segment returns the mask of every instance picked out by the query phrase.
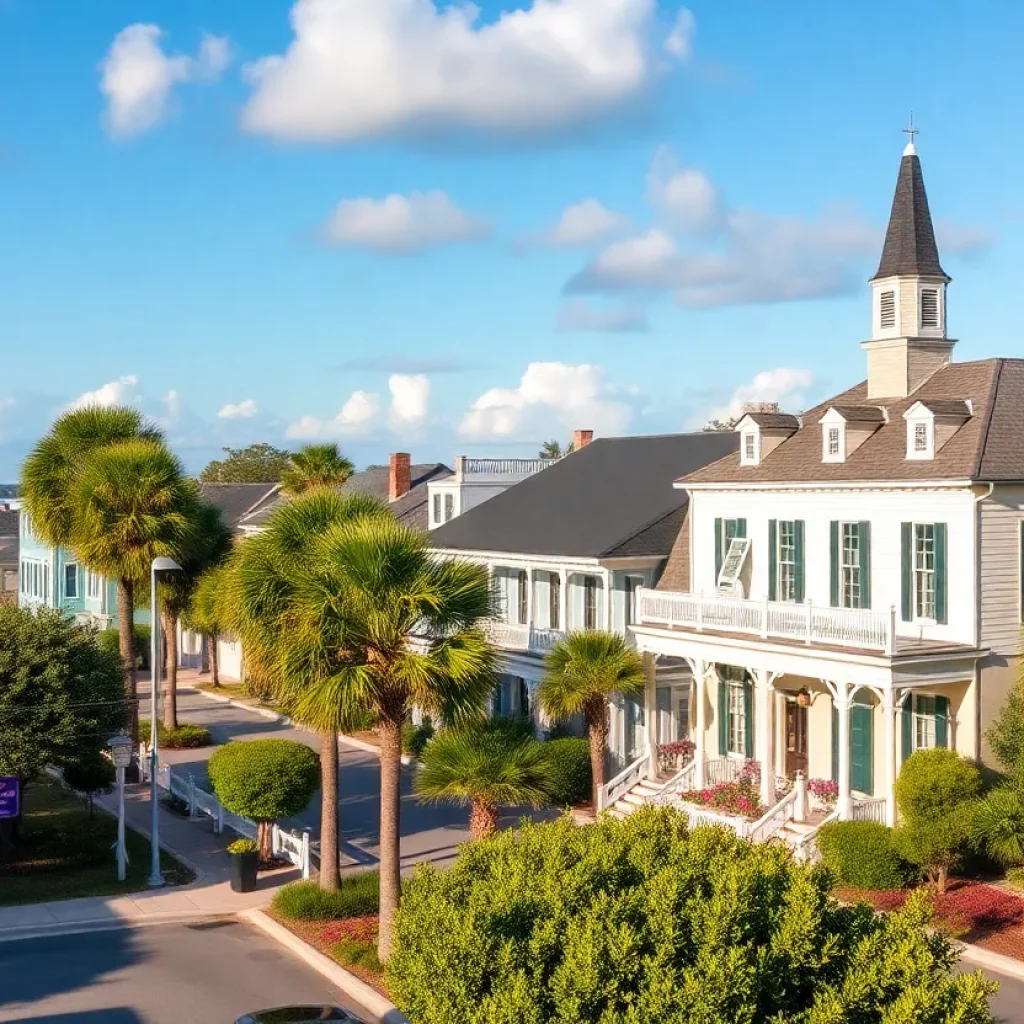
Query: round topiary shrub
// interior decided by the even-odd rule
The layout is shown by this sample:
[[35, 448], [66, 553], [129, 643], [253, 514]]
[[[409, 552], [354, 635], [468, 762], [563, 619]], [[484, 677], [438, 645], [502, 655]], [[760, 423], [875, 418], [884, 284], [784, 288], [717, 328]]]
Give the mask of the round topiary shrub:
[[231, 742], [217, 750], [210, 759], [208, 766], [209, 777], [219, 800], [228, 811], [258, 821], [261, 859], [267, 862], [271, 854], [270, 826], [274, 821], [300, 813], [307, 805], [320, 784], [320, 765], [317, 753], [300, 743], [280, 738]]
[[824, 863], [831, 870], [839, 884], [869, 890], [885, 891], [902, 888], [912, 875], [912, 868], [893, 848], [893, 831], [882, 823], [862, 821], [836, 821], [821, 828], [817, 837], [817, 844]]
[[550, 763], [553, 777], [553, 794], [552, 803], [558, 806], [577, 806], [591, 798], [592, 776], [589, 743], [586, 738], [567, 737], [544, 742], [544, 750]]

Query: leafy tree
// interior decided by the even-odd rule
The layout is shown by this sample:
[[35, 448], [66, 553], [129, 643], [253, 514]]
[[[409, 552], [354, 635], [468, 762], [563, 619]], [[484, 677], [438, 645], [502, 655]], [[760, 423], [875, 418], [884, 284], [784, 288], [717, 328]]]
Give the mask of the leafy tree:
[[[261, 668], [272, 666], [283, 703], [297, 719], [328, 735], [371, 712], [381, 744], [381, 876], [380, 959], [389, 956], [394, 916], [400, 898], [400, 782], [402, 726], [415, 704], [447, 725], [461, 725], [482, 715], [493, 686], [494, 650], [479, 627], [491, 610], [490, 589], [485, 568], [457, 561], [437, 561], [430, 556], [426, 537], [397, 523], [383, 504], [365, 498], [361, 515], [348, 513], [357, 497], [341, 498], [333, 491], [317, 490], [277, 511], [265, 534], [241, 545], [240, 552], [251, 569], [234, 602], [251, 622], [260, 606], [271, 609], [277, 652]], [[263, 564], [246, 554], [255, 542], [265, 542], [257, 551]], [[280, 553], [291, 545], [288, 558]]]
[[444, 729], [424, 747], [420, 768], [414, 779], [414, 792], [424, 801], [452, 801], [470, 805], [470, 832], [474, 839], [485, 838], [498, 830], [501, 806], [541, 806], [550, 801], [555, 793], [553, 772], [542, 745], [536, 739], [502, 720], [489, 720], [461, 729]]
[[93, 802], [95, 793], [107, 791], [116, 783], [116, 768], [111, 760], [98, 751], [93, 751], [84, 757], [67, 765], [62, 772], [64, 782], [74, 790], [87, 796], [90, 818], [93, 814]]
[[1009, 694], [993, 724], [985, 734], [999, 762], [1011, 773], [1020, 773], [1024, 767], [1024, 679], [1020, 679]]
[[971, 837], [977, 847], [983, 850], [1006, 868], [1024, 865], [1024, 793], [1020, 780], [1016, 779], [992, 790], [976, 805], [972, 822]]
[[316, 753], [301, 743], [280, 738], [231, 742], [218, 748], [208, 763], [209, 776], [218, 799], [228, 811], [257, 821], [260, 858], [265, 863], [271, 860], [271, 826], [275, 821], [301, 813], [309, 803], [320, 784], [320, 764]]
[[36, 612], [4, 604], [0, 608], [0, 775], [17, 777], [26, 785], [51, 765], [63, 768], [87, 764], [125, 723], [125, 709], [121, 670], [117, 654], [98, 646], [92, 629], [75, 624], [56, 610], [42, 609]]
[[596, 630], [569, 633], [546, 657], [546, 671], [538, 689], [539, 706], [552, 718], [563, 719], [582, 713], [587, 726], [590, 744], [592, 773], [592, 796], [595, 809], [606, 778], [605, 765], [609, 726], [608, 700], [615, 693], [638, 695], [644, 692], [645, 676], [643, 660], [628, 644], [622, 635]]
[[400, 1009], [419, 1024], [489, 1024], [512, 1021], [536, 1024], [644, 1024], [651, 1021], [712, 1024], [954, 1024], [992, 1024], [986, 998], [996, 988], [980, 974], [957, 974], [951, 941], [927, 929], [930, 912], [925, 896], [916, 894], [901, 912], [877, 916], [868, 905], [844, 906], [832, 898], [829, 872], [796, 864], [783, 844], [752, 844], [721, 828], [687, 829], [685, 816], [672, 809], [644, 807], [622, 821], [607, 817], [581, 828], [568, 819], [501, 832], [486, 843], [465, 844], [450, 869], [421, 868], [405, 887], [393, 954], [385, 969], [388, 989]]
[[707, 422], [702, 429], [705, 432], [729, 432], [734, 431], [738, 422], [738, 417], [729, 417], [725, 419], [715, 418]]
[[[287, 695], [279, 691], [284, 672], [289, 672], [290, 688], [330, 686], [340, 666], [349, 660], [349, 642], [342, 633], [320, 658], [308, 657], [308, 644], [296, 634], [296, 606], [306, 587], [317, 587], [316, 571], [322, 571], [324, 538], [347, 522], [367, 516], [391, 516], [383, 504], [360, 494], [343, 498], [335, 491], [320, 489], [280, 506], [271, 516], [264, 531], [237, 547], [224, 577], [225, 587], [215, 601], [215, 616], [228, 609], [230, 626], [241, 636], [245, 652], [247, 678], [260, 689], [275, 695], [279, 704], [287, 703]], [[319, 717], [303, 719], [303, 708], [289, 707], [292, 717], [320, 732], [322, 792], [320, 885], [332, 891], [338, 887], [338, 761], [337, 730], [348, 724], [340, 713], [337, 721], [322, 722]], [[333, 600], [333, 595], [321, 590], [321, 600]]]
[[574, 451], [574, 446], [571, 441], [563, 447], [557, 439], [543, 441], [538, 457], [542, 459], [559, 459], [569, 454]]
[[337, 445], [333, 444], [306, 445], [291, 456], [291, 464], [282, 476], [282, 492], [292, 496], [296, 496], [316, 487], [335, 487], [342, 484], [351, 477], [355, 470], [354, 464], [347, 458], [342, 456]]
[[198, 501], [191, 511], [193, 522], [187, 536], [187, 542], [178, 560], [183, 571], [163, 575], [160, 586], [161, 613], [167, 669], [167, 682], [164, 694], [163, 720], [165, 728], [172, 731], [178, 727], [177, 713], [178, 625], [180, 619], [190, 608], [202, 573], [224, 561], [232, 548], [232, 535], [217, 506]]
[[292, 456], [290, 452], [276, 448], [267, 443], [256, 443], [242, 449], [223, 448], [227, 458], [210, 461], [200, 474], [200, 480], [209, 483], [278, 483], [290, 466]]
[[226, 563], [209, 566], [196, 580], [188, 606], [184, 609], [182, 620], [185, 628], [200, 633], [206, 638], [209, 654], [213, 686], [220, 686], [218, 644], [220, 634], [229, 628], [230, 612], [226, 600], [228, 567]]
[[903, 765], [894, 788], [902, 822], [893, 832], [895, 850], [906, 860], [921, 867], [941, 892], [945, 891], [949, 871], [958, 864], [969, 841], [975, 801], [981, 791], [981, 777], [975, 765], [951, 749], [937, 748], [915, 752]]
[[[55, 422], [46, 435], [36, 444], [23, 464], [20, 488], [26, 514], [30, 515], [34, 534], [51, 547], [76, 547], [79, 525], [76, 504], [78, 500], [80, 479], [85, 465], [97, 451], [109, 445], [132, 441], [149, 442], [155, 446], [163, 443], [163, 434], [136, 410], [128, 407], [103, 408], [92, 406], [62, 414]], [[126, 601], [119, 608], [119, 639], [126, 694], [132, 703], [136, 698], [136, 670], [131, 623], [131, 601]], [[135, 738], [137, 715], [136, 704], [129, 705], [131, 735]], [[82, 558], [88, 568], [98, 568]]]

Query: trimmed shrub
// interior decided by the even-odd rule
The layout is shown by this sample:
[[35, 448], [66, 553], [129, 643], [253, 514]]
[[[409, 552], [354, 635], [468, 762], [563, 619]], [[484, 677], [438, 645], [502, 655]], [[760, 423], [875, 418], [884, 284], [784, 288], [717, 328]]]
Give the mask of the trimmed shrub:
[[309, 803], [320, 783], [320, 766], [318, 754], [303, 744], [281, 738], [232, 742], [219, 748], [210, 759], [208, 766], [209, 777], [219, 800], [228, 811], [258, 821], [260, 833], [259, 838], [262, 860], [270, 858], [270, 823], [300, 813]]
[[670, 808], [643, 807], [622, 821], [607, 816], [581, 828], [567, 818], [506, 831], [485, 842], [463, 845], [450, 869], [423, 866], [403, 888], [393, 951], [385, 967], [387, 987], [397, 1006], [416, 1024], [495, 1024], [501, 1022], [594, 1024], [664, 1022], [864, 1021], [988, 1021], [988, 985], [980, 976], [955, 974], [951, 942], [926, 930], [931, 911], [924, 895], [913, 895], [903, 910], [878, 916], [865, 906], [843, 906], [830, 897], [830, 872], [797, 864], [782, 843], [751, 844], [725, 829], [687, 829], [685, 816]]
[[583, 803], [590, 799], [592, 786], [592, 778], [589, 743], [587, 739], [572, 737], [560, 738], [544, 742], [544, 750], [549, 760], [553, 776], [553, 804], [557, 806], [575, 806]]
[[402, 753], [419, 758], [425, 747], [434, 734], [434, 729], [430, 718], [425, 718], [422, 724], [418, 726], [411, 722], [404, 722], [402, 730]]
[[285, 917], [300, 920], [322, 921], [365, 916], [378, 913], [379, 907], [379, 874], [376, 870], [342, 877], [339, 889], [335, 891], [324, 890], [313, 880], [292, 883], [278, 890], [272, 901], [273, 909]]
[[[145, 623], [136, 623], [133, 628], [134, 650], [137, 665], [144, 669], [149, 669], [151, 647], [151, 627]], [[116, 627], [100, 631], [97, 635], [97, 641], [102, 649], [112, 652], [119, 656], [119, 632]]]
[[[193, 749], [212, 745], [213, 741], [210, 732], [206, 727], [189, 723], [180, 724], [176, 729], [170, 730], [166, 729], [162, 723], [158, 723], [158, 741], [161, 748], [168, 749]], [[143, 743], [149, 743], [151, 735], [151, 723], [149, 719], [139, 719], [139, 740]]]
[[822, 827], [817, 836], [817, 844], [824, 863], [831, 871], [839, 884], [869, 890], [885, 891], [902, 888], [912, 876], [913, 869], [893, 848], [893, 830], [878, 822], [836, 821]]

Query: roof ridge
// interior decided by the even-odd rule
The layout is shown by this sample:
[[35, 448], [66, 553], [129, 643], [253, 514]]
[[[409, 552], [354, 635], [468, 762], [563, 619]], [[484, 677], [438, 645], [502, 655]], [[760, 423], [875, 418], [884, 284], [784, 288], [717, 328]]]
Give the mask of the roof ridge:
[[971, 479], [979, 479], [994, 415], [994, 408], [998, 393], [998, 389], [1002, 374], [1004, 362], [1003, 358], [997, 358], [995, 372], [989, 390], [981, 436], [975, 463], [972, 469]]

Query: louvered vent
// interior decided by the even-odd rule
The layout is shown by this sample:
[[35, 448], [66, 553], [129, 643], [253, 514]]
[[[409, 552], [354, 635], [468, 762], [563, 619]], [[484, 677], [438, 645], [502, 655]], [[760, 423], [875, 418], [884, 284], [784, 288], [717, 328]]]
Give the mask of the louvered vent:
[[920, 322], [922, 328], [939, 328], [938, 290], [934, 289], [922, 289], [920, 299]]
[[886, 291], [881, 293], [880, 298], [880, 327], [884, 329], [889, 328], [894, 328], [896, 324], [896, 316], [895, 295], [895, 291]]

